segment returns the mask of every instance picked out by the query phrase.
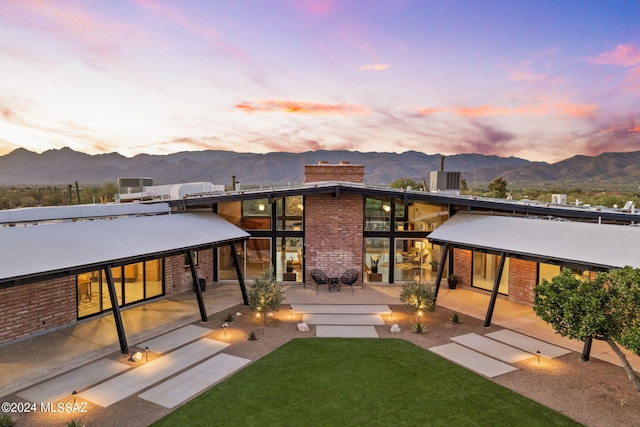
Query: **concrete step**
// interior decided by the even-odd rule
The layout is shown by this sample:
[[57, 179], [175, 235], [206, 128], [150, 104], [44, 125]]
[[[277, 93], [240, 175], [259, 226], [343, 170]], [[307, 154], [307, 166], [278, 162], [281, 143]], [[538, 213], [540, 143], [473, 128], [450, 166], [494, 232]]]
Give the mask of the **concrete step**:
[[384, 325], [385, 323], [380, 315], [372, 314], [303, 314], [303, 322], [308, 324], [317, 325]]
[[291, 304], [293, 313], [312, 314], [372, 314], [387, 315], [391, 313], [389, 305], [371, 304], [357, 305], [347, 304]]

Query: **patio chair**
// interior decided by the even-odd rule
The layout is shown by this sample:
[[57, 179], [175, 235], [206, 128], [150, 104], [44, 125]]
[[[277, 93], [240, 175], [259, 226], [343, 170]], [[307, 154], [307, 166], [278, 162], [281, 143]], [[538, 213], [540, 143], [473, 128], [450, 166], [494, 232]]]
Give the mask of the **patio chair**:
[[329, 281], [329, 279], [327, 275], [322, 270], [318, 269], [312, 269], [311, 271], [311, 275], [313, 279], [316, 284], [316, 290], [318, 295], [318, 289], [320, 285], [328, 285]]
[[352, 294], [354, 294], [353, 285], [358, 279], [359, 274], [357, 270], [353, 269], [347, 269], [343, 274], [340, 279], [340, 280], [342, 284], [350, 286], [352, 291]]

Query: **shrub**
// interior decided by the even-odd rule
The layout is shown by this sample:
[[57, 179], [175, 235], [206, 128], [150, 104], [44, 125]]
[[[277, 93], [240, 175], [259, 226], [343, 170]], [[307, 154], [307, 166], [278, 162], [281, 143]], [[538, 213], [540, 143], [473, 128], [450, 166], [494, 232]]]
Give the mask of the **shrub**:
[[413, 332], [417, 334], [422, 334], [426, 332], [426, 330], [425, 326], [421, 323], [420, 322], [416, 322], [413, 326]]
[[263, 325], [265, 321], [265, 313], [267, 309], [273, 310], [277, 311], [277, 310], [284, 299], [284, 290], [282, 286], [278, 284], [271, 268], [264, 271], [261, 275], [255, 278], [255, 281], [248, 293], [249, 306], [251, 310], [258, 313], [263, 313]]
[[403, 283], [400, 295], [400, 301], [406, 304], [411, 311], [421, 312], [423, 310], [431, 312], [435, 311], [435, 292], [433, 287], [426, 284], [413, 281]]
[[247, 339], [250, 341], [254, 341], [258, 340], [258, 339], [254, 331], [252, 331], [247, 335]]

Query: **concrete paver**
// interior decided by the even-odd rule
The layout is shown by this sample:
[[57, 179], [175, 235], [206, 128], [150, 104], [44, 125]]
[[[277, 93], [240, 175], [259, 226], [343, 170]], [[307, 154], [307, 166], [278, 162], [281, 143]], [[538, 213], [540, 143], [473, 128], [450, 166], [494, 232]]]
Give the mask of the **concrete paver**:
[[138, 344], [137, 347], [146, 349], [148, 347], [150, 351], [157, 353], [164, 353], [196, 340], [213, 331], [211, 329], [194, 325], [186, 325], [186, 326], [164, 334], [147, 341]]
[[187, 400], [199, 393], [209, 388], [248, 364], [252, 360], [222, 353], [217, 355], [174, 377], [140, 394], [139, 397], [170, 409]]
[[484, 355], [455, 343], [452, 343], [429, 348], [429, 350], [443, 357], [484, 376], [491, 378], [517, 370], [517, 368]]
[[455, 342], [469, 348], [502, 361], [508, 363], [514, 363], [526, 360], [535, 356], [532, 354], [494, 340], [482, 336], [474, 333], [467, 334], [451, 338]]
[[86, 390], [81, 392], [78, 396], [103, 407], [108, 406], [134, 394], [215, 354], [226, 348], [229, 344], [209, 339], [203, 338], [147, 363], [143, 362], [140, 366]]

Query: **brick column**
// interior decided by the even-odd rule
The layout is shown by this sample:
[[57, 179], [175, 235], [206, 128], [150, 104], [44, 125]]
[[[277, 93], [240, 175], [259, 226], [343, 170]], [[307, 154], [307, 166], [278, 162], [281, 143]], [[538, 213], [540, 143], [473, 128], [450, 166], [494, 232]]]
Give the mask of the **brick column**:
[[[316, 268], [323, 269], [329, 276], [340, 277], [345, 270], [353, 268], [359, 271], [358, 283], [362, 283], [363, 237], [364, 209], [364, 196], [349, 194], [341, 194], [339, 198], [329, 195], [310, 195], [305, 197], [305, 273], [308, 281], [312, 282], [310, 270]], [[347, 162], [332, 164], [322, 162], [317, 165], [305, 165], [305, 182], [340, 181], [363, 183], [364, 177], [364, 166], [352, 165]]]

